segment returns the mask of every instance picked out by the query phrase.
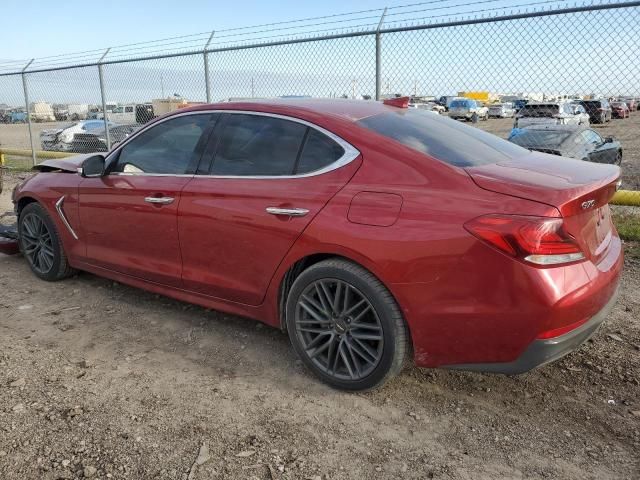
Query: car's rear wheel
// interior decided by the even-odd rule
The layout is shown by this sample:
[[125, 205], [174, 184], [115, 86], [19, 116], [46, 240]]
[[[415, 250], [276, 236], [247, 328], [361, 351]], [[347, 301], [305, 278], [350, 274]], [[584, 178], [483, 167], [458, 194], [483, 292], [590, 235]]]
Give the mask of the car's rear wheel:
[[615, 162], [616, 165], [620, 166], [622, 162], [622, 151], [618, 150], [616, 157], [616, 161]]
[[365, 390], [380, 386], [402, 369], [409, 350], [407, 329], [398, 306], [390, 293], [376, 277], [362, 267], [343, 259], [329, 259], [316, 264], [301, 273], [295, 281], [288, 295], [286, 309], [286, 322], [289, 336], [295, 350], [307, 367], [322, 380], [333, 387], [346, 390]]
[[31, 203], [24, 208], [20, 214], [18, 226], [19, 232], [20, 248], [34, 274], [43, 280], [52, 281], [60, 280], [69, 276], [74, 273], [74, 269], [70, 267], [59, 235], [53, 222], [43, 207], [37, 203]]

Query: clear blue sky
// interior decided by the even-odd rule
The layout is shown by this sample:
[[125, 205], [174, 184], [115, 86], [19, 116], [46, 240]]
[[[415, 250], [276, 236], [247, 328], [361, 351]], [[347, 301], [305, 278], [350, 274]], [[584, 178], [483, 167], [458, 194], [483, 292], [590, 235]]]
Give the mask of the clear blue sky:
[[[485, 90], [496, 93], [636, 95], [640, 92], [640, 64], [635, 53], [640, 51], [640, 8], [617, 9], [397, 33], [383, 34], [381, 74], [383, 93], [445, 95], [472, 90]], [[217, 30], [212, 47], [224, 47], [236, 32], [220, 32], [225, 29], [411, 4], [405, 8], [390, 9], [385, 26], [403, 19], [422, 24], [442, 20], [442, 14], [494, 15], [538, 3], [538, 8], [567, 6], [562, 0], [331, 0], [308, 2], [297, 0], [266, 1], [145, 0], [90, 2], [85, 0], [31, 1], [1, 0], [0, 60], [38, 58], [29, 69], [61, 68], [60, 59], [44, 57]], [[214, 100], [236, 97], [270, 97], [283, 95], [338, 96], [374, 95], [375, 89], [375, 43], [373, 35], [219, 52], [209, 54], [211, 95]], [[106, 65], [104, 69], [105, 92], [110, 102], [144, 102], [176, 93], [191, 101], [204, 101], [205, 93], [202, 48], [208, 37], [206, 33], [190, 51], [193, 55]], [[31, 100], [55, 103], [100, 103], [97, 67], [91, 67], [27, 74]], [[0, 75], [0, 102], [13, 106], [24, 104], [21, 75]], [[139, 58], [159, 51], [128, 53], [127, 47], [113, 48], [106, 60], [121, 60], [123, 55]], [[101, 53], [91, 52], [90, 59], [73, 56], [63, 61], [64, 65], [96, 62]], [[366, 18], [358, 24], [377, 25], [377, 12], [355, 16]], [[19, 71], [23, 63], [1, 67], [0, 73]], [[345, 27], [343, 23], [316, 26], [320, 29]], [[256, 28], [258, 38], [272, 34]], [[278, 35], [291, 35], [295, 30], [280, 31]]]
[[0, 33], [0, 59], [7, 60], [38, 57], [145, 41], [214, 30], [246, 26], [294, 19], [413, 3], [418, 1], [386, 0], [331, 0], [313, 1], [291, 0], [268, 1], [252, 0], [231, 1], [197, 0], [109, 0], [100, 2], [81, 0], [2, 0], [0, 7], [1, 28]]

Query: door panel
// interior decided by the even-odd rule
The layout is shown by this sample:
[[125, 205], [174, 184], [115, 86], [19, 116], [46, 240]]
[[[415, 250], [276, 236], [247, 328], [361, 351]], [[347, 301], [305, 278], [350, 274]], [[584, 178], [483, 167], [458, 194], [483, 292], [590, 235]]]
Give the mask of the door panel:
[[[170, 286], [182, 286], [181, 275], [182, 267], [177, 228], [177, 212], [181, 191], [191, 177], [172, 177], [133, 175], [111, 175], [101, 178], [87, 178], [80, 185], [80, 217], [86, 248], [87, 263]], [[145, 202], [146, 197], [175, 200], [168, 204]]]
[[[183, 259], [183, 280], [185, 288], [216, 297], [251, 305], [261, 304], [274, 272], [295, 241], [312, 219], [351, 177], [359, 165], [359, 161], [353, 161], [344, 167], [318, 176], [276, 179], [253, 179], [194, 177], [183, 191], [179, 210], [178, 223]], [[268, 207], [305, 209], [309, 212], [303, 216], [280, 216], [271, 214], [266, 211]]]
[[110, 157], [106, 175], [100, 178], [87, 178], [79, 185], [79, 212], [86, 250], [86, 261], [91, 264], [158, 283], [180, 287], [182, 267], [177, 227], [177, 215], [181, 191], [193, 176], [217, 116], [206, 112], [196, 112], [191, 114], [179, 115], [160, 121], [132, 138]]

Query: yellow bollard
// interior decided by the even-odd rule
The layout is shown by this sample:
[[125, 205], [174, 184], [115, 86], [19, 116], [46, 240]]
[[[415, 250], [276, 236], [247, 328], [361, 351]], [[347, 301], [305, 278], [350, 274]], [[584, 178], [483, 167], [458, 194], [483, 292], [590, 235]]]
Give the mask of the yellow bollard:
[[635, 206], [640, 206], [640, 191], [618, 190], [614, 195], [610, 202], [612, 204], [618, 205]]

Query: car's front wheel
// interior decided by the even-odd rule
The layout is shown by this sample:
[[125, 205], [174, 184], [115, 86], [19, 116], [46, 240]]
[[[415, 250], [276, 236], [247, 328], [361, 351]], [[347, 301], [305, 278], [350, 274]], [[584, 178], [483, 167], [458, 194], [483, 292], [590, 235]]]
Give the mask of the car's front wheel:
[[364, 390], [378, 387], [397, 374], [402, 368], [409, 351], [409, 340], [408, 331], [399, 308], [392, 295], [376, 277], [360, 266], [342, 259], [330, 259], [318, 263], [303, 271], [294, 282], [288, 295], [286, 307], [286, 324], [293, 347], [306, 366], [323, 381], [336, 388], [347, 390]]
[[34, 274], [43, 280], [52, 281], [60, 280], [69, 276], [76, 272], [70, 266], [63, 248], [62, 242], [54, 224], [44, 208], [39, 203], [30, 203], [21, 211], [18, 224], [18, 228], [20, 248]]

